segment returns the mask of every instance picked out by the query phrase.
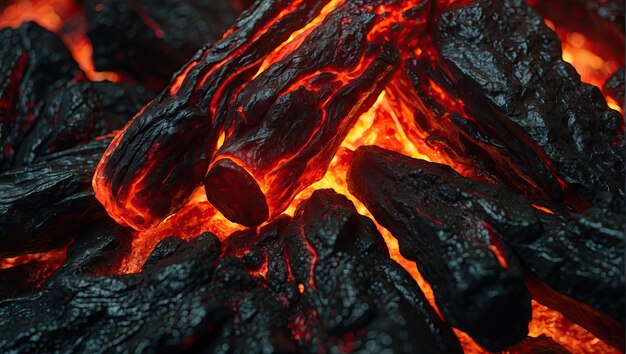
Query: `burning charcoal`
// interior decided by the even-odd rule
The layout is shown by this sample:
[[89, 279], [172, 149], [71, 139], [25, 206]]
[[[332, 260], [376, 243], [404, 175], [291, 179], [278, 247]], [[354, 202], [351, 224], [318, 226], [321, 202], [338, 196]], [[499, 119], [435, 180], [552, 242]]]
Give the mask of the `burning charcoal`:
[[61, 41], [53, 34], [34, 23], [27, 23], [16, 29], [5, 29], [0, 31], [0, 118], [0, 170], [7, 169], [14, 165], [17, 149], [36, 122], [34, 118], [36, 106], [50, 93], [57, 93], [67, 86], [68, 81], [75, 80], [82, 75], [70, 53]]
[[[485, 162], [486, 170], [511, 187], [532, 198], [549, 198], [557, 201], [564, 200], [578, 209], [584, 209], [598, 191], [605, 190], [623, 195], [623, 154], [618, 144], [613, 144], [620, 136], [621, 118], [618, 113], [608, 108], [599, 90], [579, 81], [579, 77], [572, 67], [561, 59], [561, 49], [559, 39], [522, 0], [493, 1], [481, 0], [466, 6], [456, 6], [440, 15], [432, 38], [434, 42], [432, 51], [408, 61], [406, 73], [412, 79], [422, 103], [416, 105], [416, 125], [440, 125], [431, 140], [438, 139], [448, 144], [461, 156], [470, 154]], [[452, 103], [440, 104], [434, 115], [429, 108], [442, 94], [452, 97]]]
[[155, 226], [163, 219], [184, 205], [190, 195], [201, 183], [206, 172], [224, 121], [223, 113], [217, 117], [216, 105], [227, 102], [239, 86], [249, 81], [259, 68], [263, 57], [289, 38], [292, 32], [303, 26], [319, 13], [324, 3], [320, 0], [304, 0], [299, 5], [286, 0], [275, 0], [255, 4], [237, 23], [230, 34], [214, 45], [201, 51], [178, 73], [171, 86], [142, 111], [126, 129], [114, 139], [98, 167], [94, 182], [96, 196], [115, 220], [136, 229], [147, 229]]
[[[134, 352], [140, 347], [145, 350], [148, 343], [154, 349], [159, 348], [162, 353], [182, 346], [184, 337], [211, 334], [211, 327], [215, 328], [227, 318], [229, 310], [207, 286], [215, 268], [213, 264], [219, 254], [219, 244], [214, 237], [198, 240], [196, 249], [149, 273], [118, 277], [114, 276], [86, 276], [62, 277], [49, 283], [36, 293], [28, 297], [0, 302], [0, 310], [3, 314], [0, 326], [5, 329], [0, 336], [0, 347], [4, 351], [30, 352], [42, 347], [49, 351], [105, 353], [121, 345]], [[14, 316], [9, 325], [8, 321], [10, 315]]]
[[122, 128], [135, 113], [142, 106], [151, 98], [151, 94], [141, 87], [124, 85], [107, 82], [95, 83], [79, 80], [83, 76], [69, 52], [57, 37], [33, 23], [26, 23], [16, 30], [7, 29], [0, 32], [0, 43], [5, 48], [18, 48], [18, 50], [7, 50], [3, 55], [0, 68], [4, 73], [0, 77], [6, 84], [0, 95], [5, 111], [0, 111], [4, 118], [1, 124], [0, 143], [5, 154], [0, 156], [0, 170], [31, 165], [42, 156], [67, 149]]
[[26, 263], [17, 265], [4, 269], [0, 269], [0, 299], [3, 298], [13, 297], [31, 292], [39, 285], [45, 281], [58, 265], [50, 262], [37, 260], [33, 260]]
[[[521, 261], [540, 281], [526, 281], [534, 298], [548, 306], [555, 309], [609, 343], [619, 348], [623, 347], [624, 295], [624, 232], [623, 200], [616, 197], [599, 198], [589, 210], [582, 214], [562, 215], [553, 215], [533, 209], [528, 200], [502, 186], [470, 180], [443, 166], [412, 159], [377, 148], [362, 148], [357, 151], [350, 175], [352, 187], [357, 195], [372, 201], [365, 204], [382, 208], [386, 207], [371, 190], [373, 172], [395, 176], [397, 181], [408, 173], [421, 179], [414, 185], [421, 186], [421, 192], [434, 201], [451, 200], [460, 202], [469, 196], [477, 217], [492, 228], [492, 233], [506, 242], [515, 252]], [[420, 209], [430, 210], [432, 220], [439, 220], [452, 211], [438, 211], [423, 205]], [[458, 203], [455, 210], [469, 210]], [[430, 187], [424, 187], [422, 183], [430, 183]], [[387, 171], [399, 171], [394, 175]], [[388, 213], [384, 208], [380, 212]]]
[[67, 250], [67, 258], [47, 281], [61, 277], [87, 274], [92, 275], [103, 275], [115, 273], [119, 268], [123, 260], [130, 252], [131, 243], [132, 237], [127, 229], [120, 226], [110, 219], [100, 219], [89, 225], [84, 226], [82, 232], [75, 233], [75, 238]]
[[538, 337], [529, 337], [525, 338], [522, 342], [510, 348], [507, 348], [506, 353], [515, 354], [568, 354], [571, 352], [566, 349], [551, 339], [542, 334]]
[[[123, 347], [130, 351], [145, 350], [160, 352], [333, 352], [341, 350], [378, 352], [411, 353], [422, 350], [431, 353], [461, 353], [459, 344], [450, 329], [437, 316], [408, 274], [389, 258], [382, 238], [371, 221], [359, 215], [347, 199], [328, 190], [315, 193], [296, 213], [296, 219], [284, 217], [266, 226], [257, 234], [251, 230], [246, 238], [233, 234], [244, 247], [251, 247], [245, 256], [226, 254], [220, 259], [220, 243], [213, 235], [205, 234], [189, 244], [170, 237], [161, 242], [140, 273], [121, 276], [61, 276], [48, 282], [34, 294], [15, 299], [0, 301], [0, 326], [7, 329], [0, 333], [0, 350], [25, 352], [44, 347], [49, 351], [102, 353]], [[264, 258], [268, 265], [267, 272], [255, 272], [249, 267]], [[288, 298], [282, 291], [288, 287], [292, 289]], [[232, 243], [227, 249], [237, 250]]]
[[223, 0], [190, 0], [186, 1], [168, 0], [141, 0], [137, 1], [115, 0], [104, 1], [98, 0], [86, 0], [85, 4], [88, 26], [87, 33], [93, 45], [93, 56], [96, 69], [100, 71], [117, 71], [127, 73], [156, 89], [162, 89], [176, 71], [192, 57], [195, 52], [207, 43], [217, 40], [234, 21], [239, 11], [243, 10], [244, 2], [236, 3]]
[[625, 90], [625, 78], [626, 72], [623, 66], [622, 68], [615, 73], [612, 77], [607, 80], [602, 89], [605, 94], [606, 94], [618, 103], [624, 110]]
[[592, 207], [583, 213], [570, 215], [565, 221], [545, 216], [543, 236], [537, 238], [502, 236], [513, 247], [527, 266], [544, 283], [531, 279], [527, 282], [529, 290], [537, 301], [560, 312], [572, 321], [579, 324], [606, 342], [624, 351], [624, 340], [625, 300], [624, 253], [625, 242], [624, 229], [626, 223], [623, 200], [605, 195], [598, 198]]
[[[574, 193], [588, 201], [599, 191], [604, 190], [623, 195], [624, 160], [621, 148], [612, 143], [616, 138], [621, 127], [619, 114], [609, 109], [599, 90], [579, 81], [579, 77], [571, 66], [563, 61], [559, 40], [536, 13], [521, 0], [509, 0], [501, 1], [481, 0], [469, 6], [455, 9], [441, 15], [437, 23], [435, 38], [441, 54], [463, 100], [472, 110], [478, 123], [504, 144], [520, 144], [514, 150], [530, 164], [542, 161], [556, 180], [563, 180], [566, 193]], [[516, 140], [508, 140], [506, 136], [515, 136]]]
[[[360, 115], [372, 105], [399, 65], [397, 49], [390, 46], [373, 51], [363, 34], [371, 32], [375, 22], [374, 10], [364, 12], [358, 4], [350, 3], [326, 17], [323, 23], [310, 34], [298, 48], [260, 74], [241, 91], [230, 110], [236, 120], [246, 122], [236, 128], [216, 154], [204, 182], [208, 200], [230, 220], [248, 226], [254, 226], [281, 213], [299, 191], [322, 177], [341, 143]], [[355, 67], [364, 56], [367, 64], [360, 70]], [[342, 75], [355, 75], [355, 69], [359, 72], [355, 79], [341, 79]], [[306, 82], [301, 81], [301, 77], [308, 77]], [[374, 52], [367, 56], [367, 50]]]
[[468, 333], [481, 345], [491, 351], [498, 351], [516, 343], [526, 336], [531, 315], [530, 297], [524, 285], [522, 270], [506, 245], [500, 244], [497, 228], [502, 227], [513, 232], [532, 233], [538, 227], [525, 214], [507, 215], [491, 208], [493, 220], [481, 215], [481, 208], [490, 208], [471, 195], [444, 183], [437, 175], [454, 173], [449, 167], [415, 159], [375, 147], [361, 147], [355, 152], [348, 175], [348, 183], [351, 192], [365, 204], [380, 224], [388, 229], [399, 240], [401, 255], [416, 262], [421, 273], [432, 286], [437, 304], [445, 320], [450, 324]]
[[262, 228], [258, 235], [247, 232], [230, 237], [226, 248], [230, 254], [242, 254], [246, 250], [250, 250], [243, 258], [251, 268], [263, 273], [270, 289], [274, 289], [288, 301], [297, 304], [299, 313], [290, 317], [300, 332], [310, 334], [300, 338], [300, 345], [314, 350], [315, 342], [324, 343], [327, 352], [334, 352], [338, 348], [349, 348], [354, 352], [367, 349], [372, 352], [440, 352], [444, 353], [461, 352], [458, 343], [450, 329], [434, 312], [412, 278], [397, 264], [390, 260], [385, 244], [372, 221], [358, 214], [348, 199], [329, 189], [316, 192], [298, 207], [293, 220], [281, 218]]
[[67, 243], [73, 232], [77, 231], [94, 220], [105, 217], [104, 211], [94, 198], [89, 185], [96, 165], [109, 141], [101, 140], [50, 156], [49, 159], [33, 166], [16, 169], [0, 174], [0, 238], [1, 242], [0, 257], [11, 257], [27, 253], [35, 253], [57, 248]]
[[122, 128], [128, 121], [150, 98], [150, 94], [142, 88], [107, 82], [92, 83], [88, 82], [70, 83], [60, 91], [50, 93], [36, 110], [35, 115], [36, 119], [32, 127], [16, 150], [14, 165], [31, 165], [38, 157], [67, 149]]

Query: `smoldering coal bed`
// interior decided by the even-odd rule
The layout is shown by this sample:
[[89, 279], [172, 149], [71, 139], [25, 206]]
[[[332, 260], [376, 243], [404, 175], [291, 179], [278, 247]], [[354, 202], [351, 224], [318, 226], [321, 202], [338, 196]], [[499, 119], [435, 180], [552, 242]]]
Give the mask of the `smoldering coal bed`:
[[618, 353], [624, 351], [624, 1], [508, 0], [157, 0], [12, 0], [0, 4], [0, 124], [0, 351], [10, 353], [52, 352], [327, 353]]

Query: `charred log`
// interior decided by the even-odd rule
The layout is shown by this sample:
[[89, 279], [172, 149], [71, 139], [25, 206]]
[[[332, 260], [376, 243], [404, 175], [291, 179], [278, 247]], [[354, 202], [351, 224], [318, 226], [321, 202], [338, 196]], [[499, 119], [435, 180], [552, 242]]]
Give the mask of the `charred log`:
[[[451, 214], [472, 215], [477, 218], [470, 225], [489, 224], [493, 236], [506, 242], [515, 252], [521, 261], [540, 281], [526, 281], [535, 299], [555, 309], [609, 343], [619, 348], [623, 348], [624, 294], [624, 238], [623, 227], [625, 223], [623, 213], [614, 210], [623, 210], [623, 202], [616, 198], [596, 202], [594, 206], [583, 214], [551, 214], [534, 209], [528, 200], [502, 186], [475, 181], [462, 177], [447, 167], [409, 158], [377, 148], [370, 147], [358, 149], [350, 172], [351, 186], [357, 196], [363, 199], [381, 223], [386, 220], [393, 224], [387, 216], [388, 212], [378, 218], [376, 210], [386, 211], [387, 204], [380, 191], [385, 181], [392, 181], [379, 175], [392, 176], [393, 180], [407, 179], [421, 188], [418, 194], [428, 195], [428, 206], [436, 201], [448, 200], [452, 201], [446, 211], [422, 205], [418, 210], [427, 209], [433, 222]], [[392, 197], [394, 205], [403, 200]], [[467, 207], [466, 199], [471, 201]], [[389, 229], [394, 233], [392, 224]]]
[[[360, 4], [349, 3], [333, 12], [305, 40], [296, 50], [264, 71], [239, 93], [229, 113], [244, 124], [236, 125], [234, 130], [216, 154], [204, 182], [207, 198], [230, 220], [249, 226], [254, 226], [281, 213], [299, 191], [322, 177], [341, 143], [360, 115], [372, 105], [399, 65], [399, 52], [390, 44], [377, 49], [378, 43], [369, 43], [363, 33], [369, 33], [376, 23], [374, 10], [364, 10]], [[353, 79], [341, 79], [341, 75], [358, 75]], [[364, 58], [366, 63], [364, 70], [358, 67]], [[300, 81], [305, 76], [306, 82]]]
[[16, 169], [0, 174], [0, 239], [2, 243], [0, 250], [0, 257], [11, 257], [27, 253], [36, 253], [58, 248], [66, 244], [75, 232], [97, 219], [104, 220], [107, 214], [94, 197], [90, 184], [95, 167], [110, 140], [102, 140], [68, 150], [49, 157], [49, 159], [33, 166]]
[[147, 102], [151, 96], [144, 88], [106, 82], [93, 83], [87, 82], [69, 83], [60, 91], [50, 93], [36, 110], [34, 123], [21, 143], [16, 149], [14, 165], [31, 165], [43, 156], [67, 149], [122, 128], [140, 107]]
[[[227, 105], [240, 86], [249, 81], [260, 66], [264, 56], [288, 39], [292, 32], [302, 27], [318, 14], [325, 2], [317, 0], [306, 0], [296, 3], [283, 0], [275, 0], [256, 4], [239, 19], [230, 34], [212, 46], [198, 53], [177, 75], [171, 86], [142, 111], [124, 131], [114, 139], [98, 168], [94, 181], [96, 195], [113, 218], [120, 223], [138, 229], [145, 229], [153, 227], [166, 217], [183, 206], [192, 193], [202, 182], [212, 157], [219, 134], [225, 121], [224, 112], [216, 110], [218, 106]], [[276, 16], [286, 9], [290, 11], [282, 17]]]
[[[257, 237], [245, 235], [229, 239], [230, 243], [239, 242], [238, 246], [229, 245], [230, 252], [238, 254], [247, 249], [251, 250], [244, 259], [257, 267], [266, 263], [267, 271], [266, 279], [270, 288], [277, 289], [289, 299], [295, 300], [302, 314], [309, 312], [300, 323], [301, 330], [311, 334], [310, 338], [303, 338], [306, 347], [314, 344], [317, 339], [331, 348], [345, 346], [356, 352], [372, 345], [372, 352], [393, 351], [460, 352], [458, 342], [448, 327], [434, 312], [412, 278], [397, 264], [390, 260], [386, 246], [372, 221], [358, 214], [350, 201], [330, 190], [321, 190], [314, 193], [310, 199], [300, 205], [291, 222], [284, 218], [264, 228]], [[412, 338], [403, 345], [400, 337]], [[392, 340], [387, 343], [383, 338], [387, 336]], [[300, 315], [291, 318], [297, 321]]]
[[159, 90], [166, 86], [171, 76], [175, 72], [192, 57], [195, 52], [207, 43], [217, 40], [234, 21], [238, 14], [249, 1], [234, 4], [235, 1], [209, 1], [205, 0], [181, 1], [168, 0], [164, 1], [146, 0], [132, 1], [116, 0], [112, 1], [86, 0], [85, 5], [88, 26], [87, 33], [93, 45], [93, 53], [95, 68], [100, 71], [115, 71], [127, 73], [143, 83], [148, 83], [151, 88]]
[[3, 86], [0, 96], [2, 117], [0, 139], [0, 147], [4, 153], [0, 155], [0, 170], [31, 165], [44, 156], [73, 147], [123, 127], [136, 111], [151, 98], [151, 94], [143, 88], [106, 82], [94, 83], [82, 81], [84, 75], [78, 68], [69, 52], [56, 36], [33, 23], [28, 23], [15, 30], [7, 29], [0, 32], [0, 45], [5, 51], [0, 53], [3, 65], [0, 80]]
[[[416, 107], [416, 121], [417, 125], [440, 124], [431, 140], [441, 140], [456, 154], [462, 156], [470, 155], [485, 162], [486, 169], [509, 186], [532, 198], [549, 198], [559, 201], [563, 199], [582, 210], [598, 191], [608, 190], [613, 193], [623, 194], [623, 154], [618, 144], [610, 143], [621, 139], [621, 116], [609, 108], [598, 89], [582, 83], [574, 69], [562, 60], [559, 40], [536, 13], [520, 0], [510, 0], [499, 2], [484, 0], [465, 6], [455, 6], [439, 16], [432, 35], [434, 49], [433, 56], [425, 55], [408, 60], [405, 73], [411, 78], [422, 103]], [[456, 108], [446, 116], [447, 105], [438, 104], [435, 116], [423, 107], [436, 103], [440, 90], [464, 103], [460, 109]], [[446, 119], [436, 124], [439, 115]], [[442, 89], [433, 91], [432, 83]]]
[[453, 173], [449, 167], [411, 158], [375, 147], [357, 148], [348, 176], [349, 190], [365, 204], [380, 224], [388, 229], [399, 240], [401, 255], [416, 262], [421, 273], [432, 286], [439, 309], [448, 323], [468, 333], [480, 344], [488, 350], [497, 351], [518, 342], [527, 335], [527, 326], [531, 316], [530, 297], [523, 283], [523, 273], [516, 259], [505, 245], [501, 244], [494, 223], [522, 233], [535, 231], [536, 225], [519, 215], [512, 217], [493, 211], [497, 220], [482, 219], [480, 209], [484, 207], [470, 193], [459, 193], [454, 187], [441, 183], [440, 178], [423, 171], [431, 169], [440, 173]]
[[70, 276], [85, 275], [101, 275], [114, 274], [120, 266], [122, 262], [130, 253], [132, 238], [128, 229], [120, 226], [110, 219], [98, 220], [92, 224], [82, 228], [87, 231], [77, 233], [72, 243], [68, 248], [66, 252], [66, 259], [47, 281], [53, 281], [58, 278]]
[[[347, 199], [330, 191], [315, 192], [310, 201], [301, 206], [294, 219], [281, 218], [258, 232], [250, 231], [246, 237], [234, 235], [233, 242], [222, 251], [216, 238], [206, 233], [191, 244], [169, 238], [160, 243], [140, 274], [120, 276], [61, 276], [45, 285], [33, 295], [0, 302], [0, 325], [8, 330], [0, 334], [0, 349], [26, 352], [43, 346], [48, 350], [102, 353], [121, 345], [132, 351], [140, 349], [161, 352], [211, 352], [227, 350], [233, 352], [331, 352], [346, 348], [376, 352], [388, 351], [410, 353], [422, 350], [432, 353], [460, 353], [460, 348], [452, 332], [436, 315], [408, 274], [389, 259], [382, 238], [371, 221], [359, 215]], [[238, 246], [245, 245], [251, 247], [247, 255], [236, 255]], [[267, 261], [267, 274], [253, 272]], [[393, 270], [388, 274], [379, 270], [378, 265]]]
[[35, 23], [27, 23], [16, 29], [5, 29], [0, 31], [0, 102], [0, 115], [2, 119], [0, 123], [0, 170], [8, 169], [15, 164], [17, 149], [33, 126], [36, 105], [44, 100], [48, 94], [62, 90], [70, 80], [80, 77], [82, 73], [61, 40]]
[[[517, 137], [520, 144], [516, 151], [529, 157], [526, 161], [532, 165], [531, 159], [542, 161], [553, 176], [554, 181], [561, 179], [566, 183], [565, 192], [574, 193], [588, 201], [599, 191], [605, 190], [623, 195], [623, 154], [620, 147], [610, 143], [618, 137], [621, 125], [620, 115], [609, 109], [599, 90], [579, 81], [579, 77], [572, 67], [561, 59], [562, 54], [558, 38], [522, 0], [508, 0], [503, 2], [479, 1], [474, 5], [453, 10], [440, 16], [436, 30], [436, 43], [441, 49], [440, 53], [458, 87], [461, 97], [471, 108], [480, 124], [502, 129]], [[499, 136], [492, 128], [491, 134]]]

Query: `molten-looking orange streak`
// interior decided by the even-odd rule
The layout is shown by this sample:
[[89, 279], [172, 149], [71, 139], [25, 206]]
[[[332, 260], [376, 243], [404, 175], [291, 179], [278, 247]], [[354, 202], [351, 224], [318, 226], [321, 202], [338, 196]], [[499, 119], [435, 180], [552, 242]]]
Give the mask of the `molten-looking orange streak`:
[[54, 268], [58, 268], [65, 259], [66, 257], [66, 250], [61, 250], [59, 251], [54, 251], [32, 254], [28, 254], [16, 257], [0, 259], [0, 269], [6, 269], [28, 263], [32, 261], [48, 262], [54, 265]]
[[540, 205], [534, 204], [532, 204], [530, 205], [536, 209], [548, 214], [555, 215], [556, 215], [556, 213], [548, 208]]

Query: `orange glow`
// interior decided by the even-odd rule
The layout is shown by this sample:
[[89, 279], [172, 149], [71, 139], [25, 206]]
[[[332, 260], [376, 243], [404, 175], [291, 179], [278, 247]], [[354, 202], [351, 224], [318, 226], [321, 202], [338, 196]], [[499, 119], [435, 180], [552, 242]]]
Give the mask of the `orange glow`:
[[537, 337], [543, 334], [550, 338], [573, 353], [590, 353], [615, 354], [620, 353], [620, 351], [606, 344], [583, 328], [566, 319], [563, 315], [555, 311], [551, 310], [535, 301], [532, 301], [533, 314], [531, 323], [529, 325], [529, 336], [533, 337]]
[[[380, 93], [372, 106], [357, 118], [323, 176], [316, 175], [302, 182], [302, 189], [288, 205], [284, 213], [292, 216], [299, 203], [307, 199], [316, 189], [329, 188], [347, 196], [354, 204], [359, 213], [375, 220], [364, 205], [348, 191], [346, 177], [352, 153], [360, 146], [375, 145], [416, 158], [449, 165], [462, 176], [489, 181], [470, 162], [448, 155], [442, 148], [426, 143], [432, 131], [416, 127], [414, 120], [414, 107], [408, 102], [418, 102], [407, 78], [398, 73], [388, 88]], [[208, 202], [203, 187], [199, 187], [185, 207], [161, 222], [152, 220], [158, 227], [133, 233], [132, 251], [122, 263], [118, 273], [138, 273], [150, 253], [159, 242], [170, 235], [189, 241], [206, 232], [211, 232], [221, 240], [244, 227], [229, 221]], [[121, 77], [115, 73], [96, 72], [91, 58], [92, 50], [91, 44], [85, 34], [85, 25], [78, 5], [72, 0], [21, 0], [13, 2], [0, 13], [0, 27], [16, 27], [25, 21], [34, 20], [47, 29], [60, 35], [89, 79], [119, 81]], [[529, 327], [531, 337], [546, 335], [572, 352], [599, 353], [617, 353], [617, 351], [596, 338], [581, 327], [571, 323], [560, 314], [533, 301], [533, 317]], [[401, 14], [418, 4], [418, 0], [409, 0], [375, 8], [375, 13], [381, 16], [366, 38], [373, 43], [394, 42], [401, 47], [415, 48], [411, 51], [403, 51], [405, 61], [410, 53], [418, 58], [434, 55], [430, 47], [417, 45], [418, 36], [413, 34], [424, 25], [420, 20], [408, 21]], [[600, 87], [621, 64], [596, 55], [584, 34], [566, 32], [545, 21], [563, 40], [563, 58], [572, 64], [581, 75], [582, 80]], [[330, 13], [349, 0], [330, 0], [317, 16], [305, 26], [295, 31], [282, 43], [258, 62], [236, 69], [232, 77], [259, 64], [259, 69], [251, 80], [259, 76], [272, 65], [296, 50]], [[146, 216], [144, 212], [133, 199], [149, 169], [145, 169], [132, 186], [125, 200], [100, 199], [114, 219], [121, 224], [137, 226], [133, 218]], [[430, 284], [421, 275], [415, 263], [403, 257], [397, 241], [389, 231], [376, 223], [388, 247], [391, 258], [403, 267], [414, 278], [437, 313], [439, 313]], [[198, 76], [197, 88], [203, 85], [232, 58], [242, 53], [246, 44], [260, 39], [272, 25], [299, 6], [303, 0], [295, 0], [274, 19], [268, 22], [244, 43], [237, 43], [240, 47]], [[447, 110], [446, 115], [457, 114], [465, 119], [473, 119], [464, 113], [464, 102], [453, 97], [431, 80], [427, 88], [438, 103]], [[60, 264], [65, 258], [65, 250], [0, 260], [0, 270], [33, 260], [47, 261]], [[233, 160], [253, 176], [264, 193], [268, 191], [277, 176], [267, 174], [263, 171], [257, 173], [241, 159], [231, 154], [218, 157], [213, 163], [226, 158]], [[363, 73], [372, 58], [364, 55], [356, 67], [345, 71], [329, 69], [337, 77], [337, 88]], [[170, 96], [176, 95], [192, 70], [199, 62], [192, 62], [179, 72], [169, 89]], [[466, 353], [487, 353], [466, 334], [454, 329]], [[209, 107], [213, 119], [216, 115], [219, 98], [230, 82], [230, 78], [220, 83]], [[311, 336], [306, 329], [307, 318], [303, 317], [295, 320], [296, 338]], [[286, 91], [292, 91], [301, 86], [315, 90], [310, 80], [316, 73], [299, 80]], [[97, 195], [111, 196], [95, 174], [93, 187]], [[507, 267], [506, 258], [496, 244], [491, 249], [503, 267]], [[72, 18], [80, 23], [79, 30], [64, 32], [63, 27]], [[308, 284], [298, 284], [299, 293], [315, 286], [312, 267]], [[225, 127], [219, 137], [216, 150], [220, 148], [232, 132]], [[123, 132], [116, 136], [103, 159], [108, 157], [123, 137]], [[267, 263], [251, 273], [258, 276], [265, 276], [268, 270]], [[617, 102], [607, 98], [609, 106], [622, 112]], [[553, 215], [552, 210], [539, 205], [532, 205], [537, 209]], [[313, 248], [308, 244], [314, 267], [317, 257]], [[433, 121], [440, 119], [433, 114], [423, 119]], [[238, 28], [232, 27], [224, 36], [232, 35]], [[153, 27], [157, 36], [162, 32], [154, 22]], [[278, 167], [287, 160], [275, 162]]]
[[58, 32], [69, 18], [78, 14], [79, 9], [74, 0], [13, 0], [0, 13], [0, 28], [10, 27], [17, 28], [24, 22], [33, 21], [52, 32]]
[[555, 212], [551, 210], [546, 207], [539, 205], [535, 204], [531, 204], [534, 208], [548, 214], [555, 215], [557, 214]]
[[207, 201], [203, 188], [199, 188], [194, 194], [189, 203], [176, 213], [168, 218], [157, 227], [150, 230], [134, 232], [133, 238], [131, 254], [124, 260], [118, 272], [124, 274], [139, 272], [146, 259], [158, 243], [165, 238], [171, 236], [175, 236], [187, 241], [193, 240], [204, 232], [211, 232], [221, 240], [225, 239], [233, 232], [244, 229], [241, 225], [235, 224], [229, 221], [210, 204]]
[[55, 265], [54, 268], [58, 268], [65, 259], [66, 257], [66, 250], [61, 250], [59, 251], [53, 251], [41, 253], [32, 254], [28, 254], [16, 257], [0, 259], [0, 269], [6, 269], [28, 263], [32, 261], [36, 261], [50, 263]]
[[[92, 58], [92, 46], [86, 34], [86, 23], [81, 10], [81, 6], [74, 0], [13, 0], [0, 13], [0, 29], [8, 27], [17, 28], [24, 22], [33, 21], [49, 31], [57, 34], [65, 43], [74, 58], [89, 80], [94, 81], [100, 81], [107, 80], [117, 82], [121, 80], [121, 75], [111, 72], [96, 72]], [[72, 30], [68, 31], [64, 27], [68, 22], [72, 22]]]
[[593, 52], [587, 39], [583, 34], [575, 32], [573, 33], [561, 33], [563, 52], [563, 59], [573, 65], [581, 76], [581, 80], [585, 82], [601, 88], [608, 78], [620, 68], [621, 64], [613, 60], [603, 58]]
[[[563, 54], [563, 60], [571, 64], [576, 70], [581, 77], [581, 81], [595, 86], [602, 89], [604, 84], [617, 70], [624, 65], [623, 59], [612, 58], [607, 54], [600, 54], [597, 48], [597, 44], [588, 39], [583, 33], [569, 31], [565, 28], [557, 26], [553, 21], [546, 19], [545, 24], [558, 35], [561, 41]], [[623, 116], [624, 113], [621, 105], [612, 98], [605, 94], [608, 106], [617, 111]]]
[[[481, 178], [473, 166], [463, 162], [426, 143], [429, 133], [414, 127], [413, 108], [406, 103], [415, 101], [411, 95], [412, 90], [406, 89], [407, 79], [398, 75], [385, 91], [381, 92], [374, 104], [358, 118], [347, 135], [322, 178], [303, 189], [291, 202], [284, 213], [293, 216], [298, 204], [308, 198], [317, 189], [330, 188], [347, 196], [355, 205], [359, 213], [374, 220], [372, 215], [361, 202], [348, 192], [346, 180], [347, 171], [353, 151], [360, 146], [376, 145], [417, 158], [449, 165], [459, 173], [467, 177]], [[201, 231], [213, 231], [221, 239], [227, 237], [230, 232], [241, 227], [227, 220], [206, 202], [200, 187], [195, 197], [186, 207], [167, 219], [156, 229], [138, 232], [133, 243], [133, 253], [122, 272], [137, 272], [148, 253], [158, 241], [169, 235], [177, 235], [184, 239], [195, 238]], [[616, 351], [580, 327], [573, 324], [557, 312], [549, 310], [533, 301], [533, 319], [529, 326], [531, 336], [536, 337], [544, 334], [573, 352], [596, 352], [611, 353]], [[319, 15], [305, 27], [295, 32], [264, 59], [255, 77], [301, 45], [305, 37], [319, 25], [327, 14], [339, 5], [341, 1], [333, 1], [327, 5]], [[398, 242], [389, 231], [376, 223], [388, 247], [391, 258], [403, 267], [414, 278], [437, 313], [440, 313], [435, 303], [433, 290], [421, 275], [415, 263], [403, 257], [400, 252]], [[441, 105], [467, 119], [473, 119], [464, 113], [464, 103], [449, 96], [446, 91], [431, 81], [430, 90]], [[488, 353], [466, 334], [455, 329], [465, 353]], [[399, 17], [392, 15], [389, 21], [381, 21], [367, 37], [373, 40], [386, 31], [393, 21], [397, 21]], [[175, 94], [191, 68], [187, 67], [176, 79], [171, 93]], [[506, 258], [495, 244], [491, 249], [503, 267], [507, 267]], [[231, 158], [253, 175], [253, 170], [235, 156], [228, 155], [219, 158]], [[433, 55], [428, 48], [417, 48], [414, 54], [418, 56]], [[580, 37], [573, 36], [571, 41], [579, 47], [584, 40]], [[266, 265], [253, 273], [260, 276], [265, 276]], [[229, 135], [223, 132], [218, 143], [218, 149]], [[271, 182], [259, 182], [260, 188], [265, 192]], [[553, 214], [551, 210], [538, 205], [533, 206], [539, 210]], [[211, 110], [215, 115], [217, 98], [214, 98]], [[308, 286], [314, 287], [312, 268]], [[298, 291], [305, 292], [305, 284], [298, 284]], [[219, 68], [219, 64], [206, 74], [205, 78]], [[305, 77], [298, 85], [310, 85]], [[377, 12], [382, 13], [390, 10], [382, 7]], [[341, 81], [345, 82], [350, 79], [344, 76]], [[264, 181], [262, 174], [256, 181]], [[434, 116], [426, 119], [438, 119]], [[356, 76], [360, 70], [355, 70]]]

